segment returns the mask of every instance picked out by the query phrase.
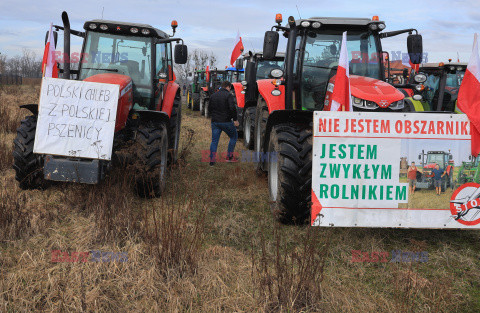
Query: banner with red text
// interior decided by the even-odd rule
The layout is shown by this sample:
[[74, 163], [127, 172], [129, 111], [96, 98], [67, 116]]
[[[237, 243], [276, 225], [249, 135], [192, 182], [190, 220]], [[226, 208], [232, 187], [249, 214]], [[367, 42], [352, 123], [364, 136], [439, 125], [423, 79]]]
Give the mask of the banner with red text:
[[397, 113], [325, 112], [314, 112], [314, 126], [312, 182], [312, 226], [357, 227], [434, 228], [480, 228], [480, 158], [476, 159], [470, 155], [470, 124], [466, 115], [445, 114]]

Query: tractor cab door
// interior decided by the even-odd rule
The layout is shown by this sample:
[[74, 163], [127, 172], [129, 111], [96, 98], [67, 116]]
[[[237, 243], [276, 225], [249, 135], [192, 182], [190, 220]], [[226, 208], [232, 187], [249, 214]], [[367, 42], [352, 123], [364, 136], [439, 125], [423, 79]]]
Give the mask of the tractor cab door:
[[174, 80], [172, 59], [170, 43], [162, 43], [156, 44], [155, 65], [155, 83], [157, 84], [155, 90], [155, 100], [154, 102], [157, 109], [161, 108], [163, 100], [165, 95], [166, 87], [167, 83]]

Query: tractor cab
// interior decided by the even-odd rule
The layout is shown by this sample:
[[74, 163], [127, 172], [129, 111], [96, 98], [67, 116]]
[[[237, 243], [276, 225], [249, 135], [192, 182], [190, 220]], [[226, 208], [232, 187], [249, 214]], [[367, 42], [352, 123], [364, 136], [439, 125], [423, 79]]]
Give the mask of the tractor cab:
[[225, 69], [226, 73], [226, 80], [232, 83], [242, 81], [244, 78], [244, 70], [242, 69], [238, 69], [235, 67], [228, 67]]
[[[271, 28], [284, 32], [284, 36], [288, 37], [285, 65], [285, 73], [272, 73], [274, 78], [283, 78], [285, 86], [285, 109], [310, 110], [330, 110], [331, 98], [339, 61], [343, 33], [347, 31], [347, 39], [348, 59], [353, 107], [355, 111], [374, 111], [396, 112], [404, 110], [404, 94], [387, 82], [385, 75], [384, 53], [381, 44], [381, 39], [391, 37], [405, 33], [410, 33], [407, 41], [410, 57], [413, 63], [417, 64], [421, 62], [422, 48], [422, 38], [415, 29], [410, 29], [388, 32], [383, 32], [385, 25], [376, 15], [373, 19], [359, 18], [337, 18], [315, 17], [297, 20], [290, 16], [286, 27], [281, 26], [281, 16], [277, 21], [278, 25]], [[273, 57], [277, 49], [279, 36], [277, 31], [266, 31], [264, 45], [264, 57], [269, 58]]]
[[420, 154], [419, 159], [422, 163], [423, 170], [424, 169], [432, 170], [438, 163], [440, 169], [445, 169], [454, 162], [453, 161], [451, 162], [452, 158], [452, 154], [450, 152], [438, 151], [429, 151], [425, 154]]
[[[94, 81], [98, 79], [109, 79], [105, 74], [114, 77], [120, 75], [131, 78], [133, 93], [133, 108], [139, 110], [154, 109], [161, 100], [166, 84], [175, 81], [175, 76], [173, 72], [173, 62], [171, 42], [176, 40], [164, 32], [147, 24], [129, 23], [104, 20], [93, 20], [85, 22], [84, 27], [85, 31], [84, 35], [85, 39], [82, 51], [82, 57], [78, 71], [78, 79]], [[177, 25], [175, 21], [171, 23], [174, 30]]]
[[409, 99], [416, 105], [421, 104], [424, 111], [430, 111], [453, 112], [462, 113], [457, 109], [456, 105], [459, 89], [465, 73], [467, 65], [466, 63], [430, 63], [422, 64], [419, 69], [419, 74], [425, 75], [425, 82], [421, 85], [418, 86], [422, 99], [416, 103], [414, 99]]

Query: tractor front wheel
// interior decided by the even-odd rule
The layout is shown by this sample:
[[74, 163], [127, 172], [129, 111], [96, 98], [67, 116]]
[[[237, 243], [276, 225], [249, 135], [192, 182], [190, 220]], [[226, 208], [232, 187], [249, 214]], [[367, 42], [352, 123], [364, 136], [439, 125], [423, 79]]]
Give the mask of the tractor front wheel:
[[137, 165], [136, 190], [139, 196], [147, 198], [157, 197], [161, 195], [166, 185], [166, 179], [168, 172], [167, 168], [168, 162], [168, 151], [169, 145], [167, 128], [164, 123], [159, 124], [149, 123], [146, 125], [140, 125], [137, 131], [136, 140]]
[[28, 189], [40, 189], [46, 187], [46, 182], [43, 177], [43, 157], [34, 154], [33, 150], [36, 130], [37, 116], [29, 116], [22, 120], [21, 124], [17, 130], [17, 134], [14, 143], [13, 157], [14, 157], [13, 167], [16, 173], [15, 178], [19, 183], [20, 188], [25, 190]]
[[273, 214], [280, 221], [286, 223], [302, 224], [306, 222], [310, 212], [311, 190], [312, 168], [312, 125], [298, 125], [282, 124], [272, 128], [268, 149], [268, 183], [270, 203], [270, 207]]
[[244, 115], [243, 126], [243, 133], [244, 145], [247, 149], [252, 150], [254, 145], [254, 136], [255, 114], [255, 109], [254, 107], [250, 107], [248, 108], [247, 108]]
[[258, 161], [256, 164], [256, 173], [261, 174], [266, 171], [264, 159], [265, 159], [263, 145], [266, 130], [266, 126], [269, 114], [267, 106], [262, 98], [259, 98], [256, 109], [255, 116], [254, 141], [254, 151]]
[[198, 93], [194, 93], [192, 96], [192, 110], [195, 111], [199, 111], [200, 103], [200, 94]]

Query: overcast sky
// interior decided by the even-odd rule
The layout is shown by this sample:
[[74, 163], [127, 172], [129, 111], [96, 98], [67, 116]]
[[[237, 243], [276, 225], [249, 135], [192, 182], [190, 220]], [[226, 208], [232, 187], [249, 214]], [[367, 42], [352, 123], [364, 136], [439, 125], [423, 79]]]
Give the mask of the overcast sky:
[[[176, 35], [184, 39], [190, 50], [197, 48], [214, 51], [219, 60], [217, 67], [227, 65], [234, 43], [237, 30], [240, 31], [246, 50], [262, 50], [263, 35], [274, 23], [275, 13], [282, 13], [285, 21], [289, 15], [305, 18], [314, 16], [351, 17], [371, 17], [376, 14], [385, 22], [389, 31], [407, 28], [417, 28], [423, 36], [424, 44], [424, 52], [428, 53], [428, 62], [444, 61], [450, 58], [455, 60], [458, 52], [463, 63], [469, 60], [473, 39], [473, 32], [480, 32], [480, 0], [448, 0], [358, 1], [325, 1], [321, 0], [287, 1], [254, 1], [250, 0], [232, 1], [221, 1], [175, 0], [170, 1], [138, 0], [116, 0], [112, 1], [96, 0], [68, 1], [36, 0], [0, 0], [0, 53], [10, 56], [21, 54], [23, 48], [31, 49], [41, 56], [43, 52], [44, 37], [50, 23], [61, 25], [61, 13], [64, 9], [69, 13], [72, 29], [82, 30], [84, 21], [102, 17], [111, 20], [146, 23], [170, 33], [170, 20], [176, 19], [179, 25]], [[385, 39], [382, 47], [387, 51], [399, 51], [406, 52], [406, 35]], [[73, 42], [73, 51], [79, 50], [81, 41], [77, 40]], [[57, 47], [61, 50], [62, 46], [61, 41]]]

